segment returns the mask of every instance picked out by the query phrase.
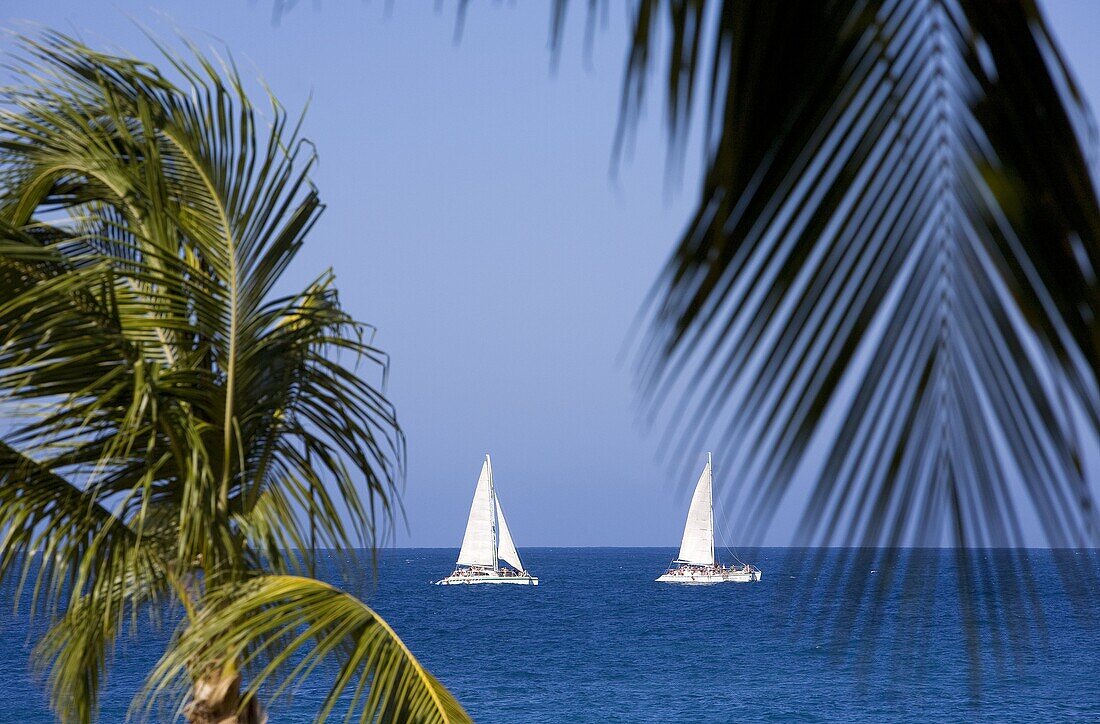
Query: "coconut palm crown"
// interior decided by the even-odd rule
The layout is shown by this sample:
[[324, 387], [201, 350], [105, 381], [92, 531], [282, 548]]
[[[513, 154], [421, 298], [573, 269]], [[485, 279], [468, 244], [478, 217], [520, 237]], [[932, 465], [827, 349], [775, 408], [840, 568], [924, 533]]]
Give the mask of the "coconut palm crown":
[[297, 293], [284, 293], [280, 280], [323, 208], [308, 176], [314, 153], [274, 98], [267, 123], [261, 123], [234, 66], [162, 52], [176, 82], [144, 62], [97, 53], [64, 35], [20, 40], [17, 86], [4, 89], [0, 117], [0, 482], [0, 571], [50, 627], [35, 651], [51, 682], [53, 706], [63, 721], [90, 721], [115, 640], [146, 616], [182, 619], [131, 714], [151, 713], [154, 706], [175, 706], [192, 721], [261, 720], [259, 698], [276, 699], [306, 676], [328, 673], [332, 687], [317, 716], [323, 720], [337, 707], [362, 721], [466, 721], [461, 705], [419, 663], [381, 617], [349, 593], [308, 576], [320, 548], [346, 559], [360, 545], [370, 545], [397, 508], [395, 492], [404, 470], [404, 443], [392, 406], [371, 378], [382, 378], [388, 360], [370, 341], [369, 329], [341, 309], [330, 271]]

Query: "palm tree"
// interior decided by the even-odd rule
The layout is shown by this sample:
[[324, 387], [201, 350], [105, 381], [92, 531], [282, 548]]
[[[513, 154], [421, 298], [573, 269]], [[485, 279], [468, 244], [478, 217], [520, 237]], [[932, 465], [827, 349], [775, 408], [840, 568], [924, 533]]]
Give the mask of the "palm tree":
[[395, 486], [404, 472], [403, 440], [391, 405], [372, 379], [385, 370], [386, 358], [370, 341], [370, 329], [341, 310], [330, 271], [295, 293], [279, 281], [323, 208], [308, 176], [314, 153], [273, 97], [267, 128], [263, 127], [234, 67], [163, 53], [182, 86], [145, 62], [98, 53], [63, 35], [20, 40], [22, 85], [6, 89], [0, 116], [0, 395], [6, 420], [0, 451], [0, 573], [14, 579], [35, 610], [58, 612], [35, 652], [49, 671], [53, 705], [62, 721], [91, 721], [110, 650], [126, 626], [142, 617], [182, 619], [131, 712], [176, 705], [191, 722], [260, 721], [260, 693], [275, 699], [305, 677], [330, 672], [332, 686], [317, 717], [324, 720], [339, 704], [362, 721], [466, 721], [461, 705], [420, 664], [382, 618], [350, 593], [311, 577], [320, 546], [348, 559], [357, 544], [371, 543], [396, 510]]

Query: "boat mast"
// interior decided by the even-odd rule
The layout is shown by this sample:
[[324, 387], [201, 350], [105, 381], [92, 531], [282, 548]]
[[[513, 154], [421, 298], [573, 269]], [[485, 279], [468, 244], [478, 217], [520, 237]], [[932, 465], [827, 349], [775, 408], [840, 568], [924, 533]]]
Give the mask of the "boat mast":
[[711, 498], [708, 502], [711, 521], [710, 529], [711, 533], [710, 539], [711, 555], [711, 559], [714, 565], [719, 565], [715, 555], [714, 536], [714, 527], [713, 522], [714, 518], [713, 507], [713, 469], [711, 452], [708, 452], [708, 461], [707, 465], [711, 476], [710, 486]]
[[496, 500], [495, 487], [493, 481], [491, 462], [489, 454], [486, 454], [486, 464], [488, 468], [489, 478], [489, 497], [492, 549], [493, 555], [493, 569], [495, 573], [499, 572], [499, 566], [498, 549], [499, 545], [498, 536], [498, 526], [496, 512], [497, 507]]

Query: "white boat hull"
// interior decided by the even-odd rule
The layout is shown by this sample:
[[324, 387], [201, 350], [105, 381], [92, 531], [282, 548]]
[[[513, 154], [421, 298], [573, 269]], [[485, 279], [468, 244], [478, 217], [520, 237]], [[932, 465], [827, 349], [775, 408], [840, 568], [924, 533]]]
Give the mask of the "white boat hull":
[[696, 573], [686, 572], [682, 573], [671, 571], [659, 577], [656, 582], [688, 584], [710, 584], [730, 582], [745, 583], [760, 582], [762, 573], [758, 570], [751, 571], [727, 571], [719, 573]]
[[436, 582], [436, 585], [463, 585], [486, 584], [500, 584], [523, 585], [537, 586], [539, 583], [539, 578], [530, 576], [448, 576], [448, 577]]

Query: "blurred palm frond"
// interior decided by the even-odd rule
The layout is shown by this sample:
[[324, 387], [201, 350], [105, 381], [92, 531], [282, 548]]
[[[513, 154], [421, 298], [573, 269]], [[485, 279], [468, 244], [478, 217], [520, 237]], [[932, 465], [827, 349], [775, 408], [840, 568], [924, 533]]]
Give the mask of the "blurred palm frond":
[[[891, 551], [900, 546], [954, 546], [963, 609], [974, 611], [976, 582], [1000, 577], [991, 587], [1007, 608], [994, 617], [1008, 628], [1015, 615], [1042, 618], [1021, 554], [1008, 565], [968, 553], [973, 549], [1042, 545], [1074, 549], [1096, 545], [1097, 519], [1086, 459], [1100, 442], [1100, 284], [1100, 214], [1088, 152], [1097, 140], [1092, 118], [1034, 2], [847, 0], [769, 3], [642, 0], [636, 4], [623, 90], [620, 139], [630, 137], [657, 66], [663, 73], [672, 162], [686, 149], [694, 113], [701, 113], [705, 170], [699, 201], [647, 307], [653, 323], [640, 352], [639, 377], [652, 416], [667, 421], [667, 452], [697, 452], [705, 439], [719, 439], [729, 502], [737, 499], [736, 529], [746, 539], [761, 539], [780, 510], [800, 510], [797, 544]], [[889, 576], [870, 582], [866, 568], [843, 566], [807, 589], [855, 597], [885, 590]], [[1066, 586], [1096, 592], [1096, 573], [1069, 560], [1062, 573]], [[820, 571], [822, 556], [810, 556], [806, 571]]]

